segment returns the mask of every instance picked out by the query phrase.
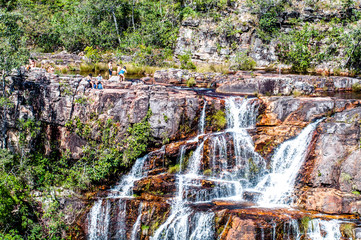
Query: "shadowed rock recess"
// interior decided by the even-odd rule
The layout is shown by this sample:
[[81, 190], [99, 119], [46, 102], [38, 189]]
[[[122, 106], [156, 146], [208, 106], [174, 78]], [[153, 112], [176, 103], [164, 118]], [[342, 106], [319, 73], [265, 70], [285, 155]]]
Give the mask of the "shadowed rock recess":
[[[104, 81], [103, 90], [88, 90], [86, 80], [80, 76], [64, 77], [46, 73], [40, 69], [34, 69], [21, 79], [12, 77], [12, 99], [14, 103], [7, 116], [8, 128], [8, 142], [14, 151], [19, 150], [17, 119], [34, 119], [41, 122], [42, 131], [46, 133], [43, 154], [49, 153], [55, 141], [61, 155], [69, 151], [74, 162], [82, 158], [87, 141], [99, 139], [99, 123], [111, 120], [119, 129], [114, 138], [116, 143], [123, 141], [129, 127], [142, 121], [150, 109], [151, 115], [148, 120], [151, 130], [152, 140], [145, 155], [137, 159], [127, 173], [119, 173], [112, 179], [106, 179], [103, 186], [94, 192], [80, 192], [70, 199], [66, 194], [58, 194], [63, 202], [62, 211], [72, 225], [72, 234], [78, 239], [256, 239], [361, 239], [361, 225], [358, 220], [361, 213], [361, 152], [360, 148], [361, 130], [361, 100], [343, 99], [332, 97], [305, 97], [283, 96], [243, 97], [158, 85], [130, 82]], [[90, 132], [86, 138], [68, 126], [71, 121], [90, 125]], [[231, 84], [220, 86], [223, 92], [237, 92], [238, 85], [255, 90], [246, 82], [239, 82], [237, 86]], [[156, 83], [164, 83], [169, 80], [160, 76]], [[286, 83], [293, 80], [287, 78], [277, 80]], [[314, 84], [300, 78], [300, 83]], [[282, 91], [288, 87], [279, 86]], [[189, 26], [199, 23], [191, 22]]]

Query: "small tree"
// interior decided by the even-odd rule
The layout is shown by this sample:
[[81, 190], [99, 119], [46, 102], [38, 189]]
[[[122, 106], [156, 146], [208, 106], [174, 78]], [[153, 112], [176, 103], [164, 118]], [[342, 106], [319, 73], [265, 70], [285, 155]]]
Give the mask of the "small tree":
[[0, 90], [0, 109], [2, 109], [2, 122], [1, 133], [2, 137], [0, 147], [5, 148], [7, 147], [6, 137], [7, 129], [7, 114], [8, 108], [12, 105], [8, 98], [9, 94], [6, 88], [7, 83], [6, 78], [10, 75], [12, 70], [17, 69], [23, 64], [25, 63], [29, 56], [26, 46], [24, 35], [22, 29], [22, 23], [23, 17], [19, 14], [0, 11], [0, 67], [1, 85]]

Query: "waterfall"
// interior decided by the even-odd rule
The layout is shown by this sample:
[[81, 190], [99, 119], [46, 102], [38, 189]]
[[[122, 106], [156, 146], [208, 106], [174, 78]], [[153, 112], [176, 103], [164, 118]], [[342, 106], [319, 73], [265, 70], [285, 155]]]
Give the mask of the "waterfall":
[[[205, 133], [205, 124], [207, 103], [205, 100], [200, 118], [198, 135], [194, 139], [186, 141], [179, 149], [177, 162], [180, 166], [180, 171], [175, 174], [176, 191], [173, 198], [167, 200], [171, 207], [168, 217], [155, 231], [150, 239], [155, 240], [181, 240], [185, 239], [200, 240], [214, 240], [216, 235], [215, 224], [216, 216], [214, 212], [203, 209], [199, 210], [196, 206], [205, 206], [211, 202], [225, 200], [244, 201], [243, 197], [244, 191], [251, 191], [261, 195], [257, 203], [262, 207], [289, 204], [296, 177], [305, 159], [315, 129], [320, 120], [307, 126], [298, 136], [283, 143], [276, 149], [271, 161], [271, 170], [267, 169], [266, 161], [256, 152], [250, 130], [254, 130], [258, 113], [258, 101], [254, 99], [232, 98], [226, 98], [226, 110], [227, 128], [223, 131], [212, 133]], [[138, 215], [132, 228], [127, 225], [127, 201], [131, 201], [135, 182], [147, 176], [147, 171], [144, 170], [149, 155], [147, 155], [136, 160], [131, 170], [110, 192], [106, 198], [96, 201], [88, 216], [88, 239], [107, 239], [111, 236], [117, 239], [127, 239], [127, 233], [133, 240], [141, 238], [142, 214], [146, 215], [141, 202], [138, 209]], [[301, 235], [297, 220], [290, 220], [283, 224], [284, 239], [301, 239]], [[334, 228], [331, 222], [318, 222], [313, 219], [315, 227], [306, 236], [318, 236], [316, 232], [325, 231], [330, 232], [330, 236], [336, 236]], [[261, 227], [259, 237], [266, 238], [270, 236], [274, 239], [278, 238], [276, 231], [277, 224], [272, 222], [270, 233]], [[118, 215], [111, 215], [111, 208], [118, 208]], [[116, 232], [108, 233], [110, 227], [116, 225]], [[191, 155], [189, 146], [190, 142], [192, 147], [198, 144]], [[159, 151], [166, 151], [165, 146]]]
[[227, 120], [228, 128], [225, 130], [232, 135], [234, 148], [234, 153], [236, 160], [235, 168], [232, 172], [233, 177], [231, 178], [238, 180], [243, 179], [243, 181], [247, 183], [245, 187], [252, 187], [257, 183], [260, 176], [262, 176], [266, 166], [266, 163], [260, 155], [254, 151], [254, 146], [252, 138], [246, 129], [255, 128], [256, 120], [258, 113], [258, 105], [256, 101], [245, 99], [240, 99], [232, 97], [226, 100]]
[[113, 192], [112, 197], [116, 196], [121, 197], [131, 197], [133, 193], [132, 191], [135, 181], [139, 180], [143, 177], [145, 176], [143, 170], [144, 164], [147, 159], [148, 159], [148, 155], [145, 155], [144, 157], [137, 159], [129, 173], [121, 179], [120, 183], [116, 185], [112, 191]]
[[292, 202], [289, 198], [293, 191], [294, 183], [298, 173], [305, 160], [310, 142], [311, 142], [314, 131], [318, 124], [321, 120], [319, 120], [307, 126], [298, 136], [293, 139], [286, 141], [280, 145], [274, 154], [271, 161], [272, 165], [271, 173], [265, 176], [261, 182], [257, 185], [256, 189], [262, 192], [262, 197], [258, 203], [262, 206], [269, 206], [276, 205], [289, 204]]
[[[177, 196], [172, 203], [171, 213], [167, 220], [158, 228], [151, 239], [153, 240], [176, 239], [201, 239], [203, 240], [214, 239], [215, 235], [214, 224], [214, 213], [210, 212], [196, 212], [187, 206], [188, 202], [196, 203], [228, 198], [228, 199], [241, 200], [242, 196], [242, 186], [241, 181], [245, 178], [247, 174], [241, 174], [242, 170], [240, 165], [242, 160], [247, 161], [252, 157], [255, 165], [265, 162], [258, 154], [254, 152], [254, 146], [251, 137], [246, 130], [246, 128], [253, 128], [255, 124], [258, 108], [255, 102], [244, 99], [231, 98], [226, 100], [227, 109], [226, 113], [228, 126], [227, 131], [209, 134], [199, 143], [189, 160], [187, 168], [178, 173], [177, 178]], [[234, 146], [237, 157], [236, 165], [232, 166], [228, 164], [226, 135], [231, 133], [235, 147]], [[206, 142], [210, 144], [211, 150], [210, 162], [211, 172], [205, 176], [202, 172], [203, 153]], [[212, 182], [212, 188], [202, 188], [202, 180]], [[206, 101], [202, 113], [200, 126], [204, 126], [205, 113]], [[181, 147], [179, 163], [183, 166], [184, 148]], [[200, 127], [200, 135], [204, 134], [204, 128]], [[199, 135], [193, 141], [199, 141]]]
[[107, 200], [105, 200], [105, 206], [104, 206], [102, 198], [95, 203], [88, 216], [88, 220], [89, 218], [90, 222], [88, 225], [88, 239], [106, 240], [108, 239], [108, 235], [110, 216], [110, 202]]
[[126, 206], [126, 202], [125, 200], [120, 198], [118, 202], [118, 215], [116, 221], [118, 231], [116, 233], [115, 238], [119, 240], [126, 240], [126, 235], [127, 231], [126, 226], [126, 213], [127, 215]]
[[[108, 239], [109, 226], [110, 222], [110, 203], [109, 199], [113, 198], [126, 197], [132, 197], [133, 192], [132, 191], [135, 182], [145, 176], [143, 169], [145, 161], [148, 159], [148, 155], [144, 156], [144, 157], [137, 159], [129, 173], [121, 179], [120, 183], [114, 187], [111, 191], [109, 195], [106, 199], [101, 199], [97, 200], [88, 215], [88, 240], [104, 240]], [[126, 209], [126, 202], [121, 198], [117, 201], [119, 201], [117, 223], [118, 232], [116, 233], [117, 239], [124, 239], [126, 231], [125, 217]], [[103, 202], [107, 203], [104, 206]]]

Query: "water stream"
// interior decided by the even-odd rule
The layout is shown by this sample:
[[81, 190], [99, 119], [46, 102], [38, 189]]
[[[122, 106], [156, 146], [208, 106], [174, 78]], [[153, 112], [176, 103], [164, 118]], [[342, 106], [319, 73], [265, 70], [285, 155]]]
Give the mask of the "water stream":
[[[227, 201], [244, 202], [243, 191], [253, 191], [260, 195], [256, 204], [260, 207], [289, 206], [292, 202], [292, 196], [295, 179], [305, 159], [315, 129], [321, 120], [315, 122], [304, 128], [298, 136], [281, 144], [274, 153], [271, 159], [271, 166], [268, 170], [266, 162], [256, 151], [249, 130], [254, 129], [258, 112], [258, 103], [256, 99], [230, 98], [226, 99], [227, 130], [205, 134], [206, 105], [206, 100], [202, 109], [198, 131], [199, 135], [186, 143], [197, 142], [198, 144], [192, 155], [185, 159], [187, 154], [185, 145], [180, 147], [178, 161], [180, 169], [176, 175], [176, 190], [175, 197], [170, 200], [171, 209], [169, 215], [164, 221], [154, 232], [151, 240], [182, 240], [186, 239], [203, 240], [212, 240], [216, 238], [215, 219], [215, 212], [206, 209], [198, 210], [190, 205], [209, 203], [215, 201]], [[136, 161], [131, 171], [110, 192], [107, 198], [98, 200], [88, 214], [88, 239], [110, 239], [108, 233], [110, 214], [110, 200], [115, 199], [118, 203], [119, 212], [117, 219], [117, 228], [116, 239], [126, 239], [126, 199], [131, 199], [133, 194], [132, 188], [135, 182], [147, 176], [144, 166], [148, 159], [148, 154]], [[331, 237], [325, 238], [320, 237], [329, 236], [338, 237], [340, 222], [315, 219], [310, 221], [309, 232], [305, 233], [309, 239], [331, 239]], [[291, 218], [284, 226], [283, 232], [287, 235], [286, 239], [301, 239], [300, 227], [297, 220]], [[130, 239], [140, 239], [143, 204], [140, 203], [136, 220], [131, 231]], [[270, 234], [271, 238], [276, 239], [276, 224], [274, 224]], [[262, 227], [260, 235], [263, 240], [266, 234]], [[208, 184], [212, 187], [203, 187], [203, 184]], [[209, 162], [205, 162], [205, 153]]]

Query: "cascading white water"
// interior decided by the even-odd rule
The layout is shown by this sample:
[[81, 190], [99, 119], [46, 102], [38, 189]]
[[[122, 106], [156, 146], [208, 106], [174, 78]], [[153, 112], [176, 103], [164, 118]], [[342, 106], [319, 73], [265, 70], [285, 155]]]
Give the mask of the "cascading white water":
[[308, 222], [307, 237], [312, 240], [332, 240], [341, 239], [342, 235], [340, 229], [340, 222], [336, 220], [332, 220], [328, 221], [319, 219], [314, 219]]
[[258, 181], [259, 176], [262, 176], [266, 165], [266, 163], [260, 155], [254, 151], [254, 146], [252, 138], [248, 133], [247, 129], [255, 127], [257, 115], [258, 115], [258, 105], [256, 101], [244, 99], [230, 98], [226, 100], [227, 119], [228, 127], [225, 131], [232, 134], [234, 149], [234, 154], [236, 159], [235, 168], [232, 172], [233, 176], [232, 179], [243, 179], [248, 185], [243, 187], [253, 187]]
[[206, 110], [207, 102], [208, 101], [204, 100], [204, 103], [200, 118], [199, 125], [199, 135], [201, 135], [205, 133], [205, 126]]
[[[258, 110], [258, 102], [252, 99], [228, 98], [226, 104], [227, 129], [221, 132], [204, 134], [206, 102], [205, 100], [199, 124], [199, 135], [186, 143], [198, 142], [198, 146], [188, 160], [188, 164], [184, 167], [186, 159], [186, 145], [180, 147], [179, 158], [180, 170], [176, 175], [176, 182], [177, 192], [171, 202], [171, 211], [168, 218], [153, 234], [152, 240], [195, 239], [209, 240], [214, 239], [215, 234], [214, 223], [214, 213], [198, 211], [188, 206], [191, 202], [193, 206], [202, 202], [212, 201], [216, 199], [224, 199], [236, 201], [242, 200], [243, 189], [253, 190], [262, 193], [263, 197], [259, 204], [264, 207], [273, 204], [286, 203], [285, 200], [293, 190], [294, 181], [303, 162], [313, 132], [318, 122], [312, 124], [305, 128], [299, 136], [280, 145], [273, 157], [271, 173], [267, 174], [266, 163], [262, 157], [254, 151], [254, 144], [248, 130], [255, 127]], [[132, 169], [109, 194], [107, 198], [116, 198], [119, 203], [119, 214], [126, 215], [126, 204], [124, 200], [132, 197], [134, 183], [148, 174], [142, 170], [148, 157], [146, 156], [137, 160]], [[109, 220], [108, 200], [103, 199], [96, 202], [88, 217], [89, 221], [89, 239], [108, 239], [105, 229], [109, 228]], [[118, 216], [116, 239], [126, 239], [126, 233], [125, 217]], [[141, 226], [141, 219], [142, 205], [140, 205], [138, 216], [131, 232], [131, 239], [138, 239]], [[300, 239], [297, 221], [291, 221], [286, 227], [285, 232], [296, 239]], [[203, 153], [207, 151], [209, 162], [205, 163]], [[287, 182], [287, 189], [280, 183], [282, 178], [282, 183]], [[272, 235], [276, 237], [276, 229]], [[207, 184], [208, 188], [202, 185]]]
[[[126, 197], [132, 197], [133, 192], [132, 191], [135, 182], [145, 176], [143, 169], [145, 161], [148, 159], [148, 155], [144, 156], [144, 157], [137, 159], [133, 166], [131, 170], [127, 175], [123, 177], [119, 184], [114, 187], [109, 195], [106, 199], [101, 199], [96, 202], [92, 208], [88, 215], [88, 240], [104, 240], [108, 239], [108, 232], [110, 220], [110, 201], [107, 199], [114, 198], [119, 198], [119, 214], [124, 214], [126, 210], [125, 201], [121, 198]], [[116, 235], [120, 236], [118, 239], [124, 238], [125, 226], [125, 217], [118, 216], [118, 221], [117, 223], [119, 231]], [[104, 207], [104, 200], [106, 203]]]
[[179, 161], [179, 172], [182, 172], [183, 163], [185, 155], [186, 150], [184, 145], [180, 147], [180, 151], [179, 158], [178, 163]]
[[231, 98], [226, 99], [227, 121], [228, 126], [227, 131], [237, 132], [238, 130], [251, 127], [254, 127], [258, 113], [258, 106], [257, 102], [247, 100], [247, 99], [231, 97]]
[[194, 217], [194, 222], [196, 223], [195, 227], [192, 232], [192, 233], [189, 238], [191, 240], [210, 240], [214, 239], [214, 234], [215, 230], [214, 225], [214, 218], [215, 214], [212, 212], [197, 212]]
[[145, 161], [148, 159], [148, 155], [145, 155], [144, 157], [137, 159], [129, 173], [121, 179], [120, 183], [115, 186], [112, 190], [113, 193], [108, 197], [116, 197], [114, 196], [121, 197], [131, 197], [133, 193], [132, 194], [132, 189], [134, 185], [135, 182], [145, 176], [144, 173], [143, 169]]
[[309, 144], [311, 142], [314, 131], [318, 124], [321, 120], [319, 120], [307, 126], [296, 138], [286, 141], [280, 145], [274, 154], [271, 161], [272, 165], [271, 173], [265, 176], [261, 182], [257, 185], [256, 189], [262, 193], [262, 196], [258, 203], [262, 206], [269, 206], [286, 204], [290, 204], [292, 202], [289, 198], [293, 191], [295, 180], [307, 154]]
[[200, 170], [201, 161], [203, 156], [203, 152], [204, 142], [203, 140], [202, 142], [197, 148], [193, 154], [189, 161], [190, 165], [190, 170], [189, 175], [196, 177], [198, 174]]
[[108, 200], [104, 200], [106, 204], [103, 204], [103, 200], [101, 199], [95, 203], [88, 216], [88, 218], [90, 221], [88, 229], [88, 239], [93, 239], [104, 240], [108, 239], [108, 233], [110, 217], [110, 203]]
[[126, 202], [124, 199], [120, 198], [118, 201], [118, 215], [116, 221], [117, 228], [118, 230], [116, 233], [115, 238], [118, 240], [126, 240], [126, 235], [127, 231], [126, 226], [126, 217], [127, 211], [126, 206]]
[[[172, 210], [170, 215], [166, 221], [159, 227], [152, 238], [152, 240], [177, 239], [214, 239], [214, 213], [199, 213], [186, 206], [188, 202], [198, 202], [211, 201], [215, 199], [230, 198], [240, 200], [242, 197], [242, 187], [240, 180], [246, 176], [240, 176], [240, 167], [238, 161], [235, 166], [230, 166], [227, 161], [227, 152], [226, 133], [230, 132], [234, 139], [234, 145], [240, 145], [247, 142], [246, 146], [235, 147], [239, 159], [253, 158], [256, 163], [264, 161], [258, 154], [254, 152], [254, 147], [250, 136], [245, 129], [254, 127], [256, 121], [257, 111], [257, 104], [248, 100], [232, 98], [226, 100], [227, 110], [228, 129], [224, 132], [210, 134], [201, 141], [191, 157], [190, 157], [187, 169], [177, 175], [178, 181], [177, 196], [172, 205]], [[208, 138], [211, 145], [213, 156], [211, 156], [210, 173], [211, 177], [204, 176], [201, 170], [204, 146]], [[212, 182], [213, 188], [202, 189], [202, 180], [206, 180]], [[180, 164], [183, 165], [184, 152], [181, 150]], [[202, 127], [198, 133], [203, 134]], [[205, 113], [206, 104], [202, 110]], [[194, 139], [198, 141], [199, 135]], [[201, 119], [205, 119], [203, 113]], [[200, 122], [200, 127], [204, 124]]]

